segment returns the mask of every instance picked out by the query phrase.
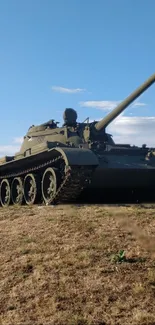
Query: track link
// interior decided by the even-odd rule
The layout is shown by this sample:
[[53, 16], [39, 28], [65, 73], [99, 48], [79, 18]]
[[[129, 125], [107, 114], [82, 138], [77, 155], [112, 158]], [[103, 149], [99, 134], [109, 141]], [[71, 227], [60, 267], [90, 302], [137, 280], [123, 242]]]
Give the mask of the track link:
[[72, 202], [77, 199], [77, 198], [83, 190], [85, 188], [86, 188], [91, 180], [91, 177], [93, 172], [93, 168], [90, 168], [90, 166], [83, 166], [79, 168], [74, 166], [74, 168], [70, 168], [67, 172], [65, 177], [54, 198], [53, 198], [52, 204], [63, 202], [68, 202], [68, 201]]

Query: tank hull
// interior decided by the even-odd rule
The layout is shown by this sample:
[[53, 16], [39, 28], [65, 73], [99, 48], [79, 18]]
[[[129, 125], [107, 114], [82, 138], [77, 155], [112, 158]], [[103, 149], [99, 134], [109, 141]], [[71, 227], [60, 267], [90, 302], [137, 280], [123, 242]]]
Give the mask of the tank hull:
[[126, 150], [122, 148], [113, 148], [109, 151], [105, 151], [104, 155], [100, 156], [98, 154], [99, 160], [99, 164], [96, 169], [92, 179], [91, 188], [121, 189], [126, 188], [132, 189], [135, 188], [150, 188], [155, 187], [155, 159], [153, 155], [149, 160], [147, 157], [148, 152], [144, 149], [138, 148], [129, 148]]
[[[124, 190], [144, 189], [146, 194], [149, 192], [148, 189], [155, 189], [155, 158], [147, 158], [148, 149], [121, 149], [117, 147], [111, 148], [107, 147], [105, 151], [93, 151], [89, 149], [73, 148], [66, 147], [62, 148], [58, 147], [52, 148], [52, 143], [46, 143], [39, 148], [40, 152], [32, 154], [26, 157], [19, 157], [15, 160], [8, 161], [0, 166], [0, 197], [1, 205], [8, 206], [13, 201], [14, 204], [18, 204], [18, 200], [27, 204], [41, 203], [43, 199], [46, 204], [53, 204], [65, 202], [75, 202], [81, 194], [91, 190], [94, 198], [98, 196], [106, 191], [106, 199], [107, 197], [107, 190], [112, 190], [115, 199], [120, 189], [124, 194]], [[52, 172], [56, 179], [60, 182], [58, 187], [48, 200]], [[33, 196], [30, 197], [30, 203], [28, 197], [31, 187], [27, 188], [33, 180], [35, 190], [37, 187], [37, 194], [34, 193], [35, 202], [33, 202]], [[16, 192], [20, 185], [21, 193]], [[46, 185], [43, 189], [42, 184]], [[47, 196], [45, 199], [42, 195]], [[56, 180], [55, 185], [58, 184]]]
[[150, 169], [136, 168], [129, 169], [121, 168], [123, 169], [113, 168], [105, 168], [101, 166], [97, 167], [94, 174], [93, 173], [92, 181], [89, 187], [89, 188], [94, 189], [92, 188], [99, 189], [122, 189], [124, 188], [129, 189], [138, 188], [136, 189], [149, 188], [154, 188], [155, 186], [155, 170], [154, 168]]

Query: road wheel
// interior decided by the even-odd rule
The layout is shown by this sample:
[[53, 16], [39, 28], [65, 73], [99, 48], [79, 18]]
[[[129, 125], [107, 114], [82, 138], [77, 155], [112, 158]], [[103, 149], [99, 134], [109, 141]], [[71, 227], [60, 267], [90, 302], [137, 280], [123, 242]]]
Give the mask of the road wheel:
[[14, 178], [11, 185], [11, 195], [12, 201], [14, 205], [22, 205], [24, 200], [23, 185], [22, 179], [19, 177], [15, 178]]
[[9, 206], [9, 205], [11, 202], [11, 194], [10, 183], [7, 179], [3, 179], [0, 186], [0, 202], [3, 207]]
[[39, 180], [37, 176], [38, 175], [31, 174], [27, 174], [24, 179], [24, 195], [25, 201], [27, 205], [31, 205], [39, 202], [40, 195], [40, 191]]
[[46, 204], [48, 204], [52, 203], [53, 200], [58, 189], [60, 185], [60, 175], [58, 169], [49, 167], [49, 168], [46, 169], [42, 177], [41, 187], [42, 195], [43, 199]]

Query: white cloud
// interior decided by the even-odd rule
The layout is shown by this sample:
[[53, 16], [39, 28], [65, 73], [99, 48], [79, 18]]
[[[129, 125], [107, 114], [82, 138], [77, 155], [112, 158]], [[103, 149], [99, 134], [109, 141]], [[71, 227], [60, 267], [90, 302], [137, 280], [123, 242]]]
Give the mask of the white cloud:
[[[84, 101], [79, 103], [81, 107], [85, 107], [94, 108], [107, 111], [110, 111], [116, 107], [121, 101]], [[145, 106], [148, 105], [142, 102], [136, 102], [131, 105], [133, 107]]]
[[22, 144], [23, 140], [23, 137], [15, 137], [14, 139], [14, 143]]
[[57, 86], [52, 86], [52, 90], [56, 92], [63, 93], [73, 94], [78, 93], [85, 92], [86, 90], [87, 89], [77, 88], [68, 88]]
[[139, 107], [146, 106], [148, 104], [141, 102], [134, 102], [136, 103], [132, 104], [132, 107]]
[[126, 143], [138, 145], [147, 144], [148, 146], [152, 146], [155, 147], [155, 139], [154, 135], [155, 125], [155, 117], [140, 117], [118, 116], [107, 128], [107, 132], [111, 133], [113, 136], [115, 142], [118, 143]]
[[0, 158], [4, 156], [9, 156], [9, 155], [13, 156], [14, 154], [20, 150], [20, 146], [12, 145], [0, 145]]
[[0, 145], [0, 157], [6, 156], [10, 156], [8, 155], [12, 156], [20, 150], [21, 145], [23, 141], [23, 137], [14, 137], [11, 144], [9, 145]]
[[103, 110], [111, 110], [116, 107], [116, 105], [120, 102], [116, 101], [83, 101], [85, 102], [81, 102], [79, 103], [81, 107], [86, 107], [95, 108]]

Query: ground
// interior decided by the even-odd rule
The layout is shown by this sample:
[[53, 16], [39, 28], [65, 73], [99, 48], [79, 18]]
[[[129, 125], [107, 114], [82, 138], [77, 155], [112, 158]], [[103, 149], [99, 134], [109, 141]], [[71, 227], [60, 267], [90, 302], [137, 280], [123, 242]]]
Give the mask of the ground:
[[123, 206], [113, 205], [109, 206], [103, 205], [69, 205], [61, 206], [48, 206], [0, 208], [0, 324], [5, 325], [61, 324], [66, 325], [129, 325], [155, 325], [155, 214], [153, 205], [134, 205]]

